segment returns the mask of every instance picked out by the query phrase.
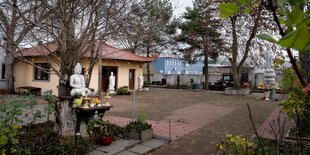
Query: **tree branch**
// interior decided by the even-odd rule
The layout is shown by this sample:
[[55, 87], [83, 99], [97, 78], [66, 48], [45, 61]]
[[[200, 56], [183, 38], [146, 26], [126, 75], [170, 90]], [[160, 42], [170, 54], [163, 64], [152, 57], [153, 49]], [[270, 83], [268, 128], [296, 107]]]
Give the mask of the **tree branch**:
[[[292, 52], [288, 47], [286, 50], [293, 68], [303, 88], [305, 92], [303, 93], [310, 95], [310, 90], [307, 86], [307, 83], [302, 74], [298, 66], [294, 57], [293, 56]], [[281, 36], [284, 37], [285, 35], [285, 33], [280, 23], [276, 13], [276, 7], [273, 5], [272, 0], [268, 0], [268, 6], [272, 12], [274, 21], [275, 21], [278, 28]]]

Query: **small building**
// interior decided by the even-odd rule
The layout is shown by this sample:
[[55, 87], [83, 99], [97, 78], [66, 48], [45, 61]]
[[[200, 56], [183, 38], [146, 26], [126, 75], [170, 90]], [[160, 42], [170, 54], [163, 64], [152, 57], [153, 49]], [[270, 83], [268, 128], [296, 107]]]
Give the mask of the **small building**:
[[[202, 60], [198, 60], [197, 62], [189, 64], [185, 59], [177, 58], [163, 57], [159, 57], [151, 63], [151, 71], [154, 70], [151, 74], [151, 84], [161, 84], [166, 85], [164, 84], [177, 85], [177, 78], [179, 78], [181, 84], [188, 85], [191, 83], [204, 83], [205, 81], [203, 73], [204, 67], [204, 63]], [[211, 83], [216, 82], [223, 79], [223, 75], [232, 75], [231, 67], [229, 62], [219, 62], [215, 60], [210, 59], [208, 63], [209, 81]], [[242, 72], [241, 79], [245, 82], [250, 82], [254, 81], [254, 68], [248, 67], [244, 67]]]
[[[155, 69], [157, 74], [168, 74], [166, 75], [175, 74], [184, 74], [201, 75], [203, 74], [203, 70], [204, 62], [200, 60], [194, 63], [189, 64], [186, 60], [178, 58], [162, 57], [158, 57], [158, 58], [151, 63], [151, 64], [154, 68]], [[209, 63], [214, 63], [214, 61], [209, 61]]]
[[[102, 90], [105, 91], [108, 89], [108, 85], [110, 73], [113, 72], [115, 76], [115, 90], [120, 87], [124, 86], [128, 86], [131, 90], [135, 88], [136, 90], [138, 87], [138, 78], [142, 71], [142, 65], [145, 63], [151, 62], [157, 57], [150, 57], [148, 58], [136, 55], [133, 52], [116, 48], [102, 42], [100, 49], [103, 57], [102, 60], [102, 66], [100, 66], [102, 69]], [[52, 89], [55, 95], [59, 93], [57, 87], [59, 82], [59, 78], [53, 71], [49, 72], [44, 72], [38, 68], [33, 66], [28, 63], [21, 61], [16, 61], [16, 88], [20, 87], [29, 86], [37, 87], [41, 88], [41, 95], [44, 91]], [[43, 68], [48, 70], [51, 69], [50, 63], [57, 63], [53, 61], [47, 62], [46, 55], [53, 52], [57, 52], [58, 48], [57, 44], [52, 42], [53, 43], [48, 43], [43, 46], [37, 46], [30, 48], [26, 48], [21, 51], [23, 55], [28, 60], [35, 65]], [[88, 87], [94, 89], [96, 93], [98, 89], [99, 74], [98, 69], [98, 61], [94, 66], [92, 73], [91, 79]], [[82, 73], [86, 71], [89, 66], [89, 61], [88, 56], [85, 56], [85, 59], [81, 60], [81, 64], [83, 68]]]

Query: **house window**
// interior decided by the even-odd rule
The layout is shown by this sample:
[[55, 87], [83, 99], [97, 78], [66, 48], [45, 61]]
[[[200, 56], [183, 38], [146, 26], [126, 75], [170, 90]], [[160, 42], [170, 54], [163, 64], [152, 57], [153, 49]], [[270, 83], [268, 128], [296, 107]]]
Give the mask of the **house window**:
[[34, 79], [37, 80], [50, 80], [50, 73], [49, 75], [50, 65], [47, 63], [36, 63], [34, 64], [38, 67], [35, 67], [35, 72]]
[[1, 77], [1, 79], [5, 79], [5, 64], [2, 64]]

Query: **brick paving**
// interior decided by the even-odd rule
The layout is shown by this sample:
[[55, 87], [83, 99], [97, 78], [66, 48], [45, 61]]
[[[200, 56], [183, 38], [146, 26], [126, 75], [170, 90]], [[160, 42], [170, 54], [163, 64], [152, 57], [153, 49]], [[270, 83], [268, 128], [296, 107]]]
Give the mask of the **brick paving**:
[[276, 134], [278, 135], [274, 134], [279, 131], [283, 132], [283, 136], [288, 133], [288, 129], [291, 127], [292, 127], [296, 126], [295, 122], [293, 119], [289, 120], [285, 114], [281, 111], [281, 107], [277, 107], [272, 113], [266, 120], [263, 124], [263, 125], [259, 127], [258, 131], [258, 135], [259, 135], [264, 138], [268, 139], [273, 140], [281, 138], [281, 134]]
[[[148, 92], [137, 92], [135, 102], [135, 111], [136, 115], [144, 115], [153, 126], [155, 134], [169, 137], [169, 121], [170, 119], [171, 132], [170, 134], [172, 141], [171, 143], [150, 153], [151, 154], [216, 154], [215, 145], [225, 138], [225, 134], [229, 133], [246, 135], [248, 138], [254, 134], [249, 118], [246, 103], [250, 105], [254, 121], [257, 127], [267, 127], [268, 125], [263, 123], [271, 113], [275, 116], [277, 115], [272, 112], [277, 108], [278, 102], [259, 100], [256, 99], [264, 95], [260, 94], [254, 94], [247, 96], [226, 96], [223, 92], [201, 91], [196, 92], [189, 90], [159, 89], [153, 88]], [[131, 119], [132, 111], [133, 95], [125, 96], [114, 95], [110, 101], [113, 106], [109, 112], [107, 112], [105, 118], [111, 122], [123, 126], [127, 124]]]
[[[256, 98], [262, 98], [263, 94], [252, 94], [248, 96], [227, 96], [222, 92], [203, 91], [194, 92], [190, 90], [150, 89], [150, 92], [137, 92], [135, 102], [135, 111], [136, 115], [144, 115], [153, 126], [155, 134], [161, 135], [169, 137], [169, 118], [171, 122], [171, 134], [172, 142], [165, 146], [148, 154], [216, 154], [215, 145], [225, 138], [225, 134], [231, 133], [236, 134], [242, 134], [250, 138], [254, 133], [248, 113], [246, 103], [249, 104], [252, 110], [252, 115], [256, 126], [260, 127], [272, 112], [276, 109], [278, 102], [259, 100]], [[133, 96], [113, 96], [110, 103], [114, 106], [107, 114], [107, 119], [112, 122], [124, 126], [131, 120], [133, 99]]]
[[[172, 115], [160, 121], [147, 120], [148, 123], [152, 124], [153, 130], [154, 130], [154, 134], [166, 137], [171, 138], [171, 140], [175, 140], [198, 129], [199, 128], [234, 110], [234, 108], [227, 108], [216, 106], [206, 105], [208, 106], [199, 105], [196, 105], [186, 108], [174, 111]], [[117, 125], [124, 126], [129, 123], [133, 119], [122, 117], [113, 116], [107, 115], [105, 119]], [[169, 132], [169, 125], [170, 127], [170, 135]], [[200, 117], [204, 115], [204, 117]]]

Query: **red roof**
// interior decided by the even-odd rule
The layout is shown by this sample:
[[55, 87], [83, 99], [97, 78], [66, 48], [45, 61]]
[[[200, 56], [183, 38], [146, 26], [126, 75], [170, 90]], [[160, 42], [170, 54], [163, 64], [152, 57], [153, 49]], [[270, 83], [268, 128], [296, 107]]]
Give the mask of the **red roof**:
[[[156, 56], [150, 57], [145, 57], [137, 55], [130, 51], [116, 48], [105, 43], [103, 43], [101, 44], [102, 54], [102, 58], [105, 59], [124, 60], [142, 62], [150, 62], [156, 59], [159, 55], [158, 53]], [[57, 51], [58, 47], [58, 45], [54, 42], [50, 42], [52, 43], [48, 43], [40, 45], [30, 48], [25, 48], [21, 50], [21, 55], [24, 56], [43, 56], [53, 52]], [[84, 56], [87, 57], [89, 57], [89, 55]]]

